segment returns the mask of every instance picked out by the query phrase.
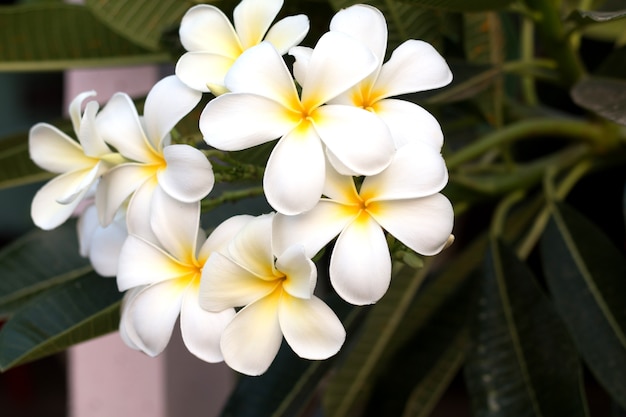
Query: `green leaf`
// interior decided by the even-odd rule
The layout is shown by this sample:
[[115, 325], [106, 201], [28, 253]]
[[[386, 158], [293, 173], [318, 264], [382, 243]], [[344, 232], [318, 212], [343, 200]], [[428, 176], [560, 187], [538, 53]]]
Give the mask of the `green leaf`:
[[566, 328], [546, 296], [535, 281], [532, 273], [510, 248], [497, 240], [492, 242], [486, 258], [484, 271], [472, 334], [474, 342], [467, 358], [466, 367], [466, 381], [472, 400], [475, 416], [503, 417], [530, 416], [586, 416], [586, 405], [583, 396], [581, 370], [576, 350]]
[[28, 134], [17, 134], [0, 140], [0, 189], [2, 189], [37, 182], [51, 178], [54, 174], [44, 171], [33, 163], [29, 156], [28, 141]]
[[465, 12], [477, 11], [498, 10], [504, 8], [513, 2], [515, 0], [475, 0], [471, 1], [465, 0], [407, 0], [408, 3], [425, 7], [452, 11]]
[[88, 260], [79, 256], [77, 239], [76, 224], [73, 220], [52, 231], [34, 230], [5, 247], [0, 252], [0, 314], [10, 313], [15, 307], [42, 291], [47, 290], [55, 286], [77, 278], [92, 270]]
[[626, 260], [623, 255], [596, 226], [574, 209], [562, 203], [554, 203], [551, 219], [542, 237], [541, 250], [546, 278], [557, 308], [569, 328], [583, 358], [597, 379], [614, 400], [626, 408], [626, 355], [626, 305], [623, 298], [626, 293]]
[[4, 371], [21, 364], [62, 351], [73, 345], [116, 330], [119, 323], [119, 306], [122, 295], [118, 290], [114, 279], [103, 278], [92, 272], [86, 274], [75, 280], [59, 285], [40, 294], [21, 307], [4, 325], [0, 333], [0, 370]]
[[158, 50], [161, 37], [166, 29], [178, 24], [186, 11], [197, 2], [189, 0], [135, 0], [131, 1], [123, 0], [86, 0], [86, 4], [99, 19], [116, 32], [128, 40], [150, 50]]
[[138, 63], [163, 62], [170, 60], [167, 54], [150, 52], [124, 39], [110, 30], [102, 24], [83, 6], [59, 3], [39, 3], [30, 5], [0, 7], [0, 71], [47, 71], [79, 66], [128, 65]]
[[571, 93], [573, 100], [579, 105], [619, 124], [626, 125], [626, 80], [607, 78], [593, 77], [589, 77], [577, 83], [572, 90]]

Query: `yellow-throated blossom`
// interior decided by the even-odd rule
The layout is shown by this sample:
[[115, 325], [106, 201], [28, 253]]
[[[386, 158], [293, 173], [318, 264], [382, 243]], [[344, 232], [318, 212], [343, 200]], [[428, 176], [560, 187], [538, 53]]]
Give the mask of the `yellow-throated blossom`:
[[[413, 140], [423, 140], [440, 150], [443, 143], [443, 136], [440, 125], [432, 115], [417, 104], [404, 100], [389, 98], [396, 96], [439, 88], [449, 84], [452, 79], [452, 74], [444, 58], [429, 43], [419, 40], [407, 40], [396, 48], [387, 62], [383, 64], [387, 47], [387, 27], [384, 15], [375, 7], [359, 4], [339, 11], [331, 20], [330, 30], [347, 34], [367, 45], [378, 59], [378, 67], [372, 74], [343, 94], [336, 98], [331, 102], [349, 104], [367, 109], [375, 113], [384, 120], [390, 129], [397, 148]], [[291, 51], [297, 59], [294, 65], [294, 73], [298, 81], [302, 81], [306, 76], [311, 48], [297, 47]]]
[[117, 210], [132, 195], [127, 210], [127, 221], [130, 232], [133, 228], [142, 235], [150, 232], [147, 224], [153, 191], [158, 187], [162, 188], [168, 195], [182, 202], [190, 203], [199, 201], [209, 193], [215, 183], [211, 164], [200, 150], [185, 144], [170, 144], [170, 130], [197, 105], [201, 97], [201, 93], [187, 87], [174, 76], [169, 76], [159, 81], [148, 94], [144, 106], [144, 116], [140, 117], [130, 97], [122, 92], [114, 95], [96, 117], [96, 127], [103, 138], [131, 162], [118, 165], [107, 172], [98, 185], [96, 193], [96, 199], [101, 224], [108, 225], [114, 217]]
[[179, 315], [182, 337], [185, 345], [191, 353], [207, 362], [218, 362], [222, 360], [219, 345], [221, 331], [235, 314], [233, 308], [218, 312], [209, 312], [200, 308], [198, 294], [202, 268], [210, 254], [223, 248], [251, 217], [246, 215], [232, 217], [217, 227], [205, 241], [205, 234], [199, 227], [200, 203], [182, 203], [173, 199], [158, 188], [154, 195], [154, 207], [151, 214], [151, 225], [156, 241], [132, 234], [127, 238], [120, 253], [117, 283], [121, 291], [129, 290], [125, 296], [120, 327], [123, 339], [132, 347], [143, 351], [153, 357], [162, 352], [169, 342], [173, 328]]
[[325, 151], [332, 153], [345, 167], [362, 175], [371, 175], [381, 171], [389, 164], [395, 150], [389, 130], [381, 119], [369, 111], [349, 105], [324, 104], [342, 93], [375, 70], [378, 61], [368, 48], [345, 34], [329, 32], [322, 36], [311, 53], [308, 72], [299, 97], [293, 78], [281, 56], [270, 43], [264, 42], [244, 52], [230, 70], [226, 78], [226, 85], [231, 92], [222, 95], [209, 102], [200, 117], [200, 129], [208, 144], [222, 150], [239, 150], [280, 138], [268, 160], [263, 182], [266, 198], [276, 211], [289, 214], [300, 213], [313, 207], [320, 197], [325, 177]]
[[329, 167], [324, 192], [325, 196], [311, 211], [294, 216], [277, 215], [274, 224], [274, 243], [279, 251], [299, 241], [306, 246], [308, 255], [312, 256], [338, 235], [330, 260], [330, 280], [337, 293], [348, 302], [358, 305], [374, 303], [385, 294], [391, 280], [391, 259], [384, 232], [385, 230], [414, 251], [424, 255], [433, 255], [441, 251], [450, 235], [453, 223], [453, 209], [448, 199], [438, 192], [447, 184], [448, 175], [443, 158], [432, 146], [416, 140], [398, 149], [390, 166], [377, 175], [364, 178], [361, 187], [357, 190], [353, 177], [340, 175]]
[[259, 375], [266, 371], [278, 352], [283, 336], [297, 355], [309, 359], [325, 359], [335, 354], [345, 341], [345, 330], [334, 312], [322, 301], [313, 294], [317, 278], [317, 271], [313, 262], [306, 256], [304, 246], [295, 245], [277, 253], [272, 245], [272, 229], [273, 213], [257, 217], [244, 226], [229, 245], [226, 253], [213, 253], [205, 265], [200, 286], [200, 303], [202, 307], [212, 311], [244, 306], [224, 329], [220, 343], [225, 362], [239, 372], [250, 375]]
[[176, 75], [188, 86], [202, 92], [212, 91], [216, 96], [225, 92], [224, 77], [237, 58], [247, 49], [258, 44], [265, 39], [273, 44], [282, 56], [289, 48], [298, 44], [304, 39], [309, 29], [309, 21], [305, 15], [289, 16], [279, 21], [270, 28], [271, 23], [275, 19], [283, 4], [283, 0], [243, 0], [234, 10], [234, 28], [222, 11], [212, 5], [198, 5], [189, 9], [182, 19], [179, 32], [181, 42], [187, 51], [178, 61], [176, 67]]
[[46, 230], [55, 228], [66, 221], [73, 213], [100, 177], [114, 165], [124, 160], [121, 156], [110, 149], [94, 127], [94, 117], [98, 109], [98, 102], [92, 101], [86, 104], [84, 112], [81, 116], [81, 106], [85, 99], [96, 94], [92, 91], [79, 94], [70, 104], [69, 113], [78, 142], [57, 128], [46, 123], [39, 123], [32, 127], [29, 134], [29, 150], [31, 159], [40, 167], [53, 173], [60, 174], [45, 184], [35, 195], [31, 207], [31, 216], [36, 226]]

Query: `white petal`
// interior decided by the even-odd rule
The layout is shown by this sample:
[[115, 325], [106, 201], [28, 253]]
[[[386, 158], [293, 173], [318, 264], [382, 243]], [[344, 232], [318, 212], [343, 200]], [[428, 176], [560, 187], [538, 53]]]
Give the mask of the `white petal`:
[[228, 249], [228, 256], [235, 262], [260, 278], [273, 281], [276, 277], [274, 274], [274, 254], [272, 248], [272, 228], [273, 214], [265, 214], [257, 217], [246, 224], [237, 234], [230, 243]]
[[316, 286], [317, 278], [317, 270], [315, 264], [306, 255], [304, 246], [301, 244], [296, 244], [286, 249], [276, 260], [276, 268], [286, 276], [286, 280], [282, 281], [283, 289], [291, 296], [303, 299], [310, 299]]
[[234, 26], [244, 50], [261, 42], [268, 29], [282, 7], [283, 0], [243, 0], [235, 7], [233, 16]]
[[153, 194], [158, 187], [158, 185], [154, 177], [141, 184], [131, 196], [126, 206], [121, 206], [116, 215], [122, 210], [126, 210], [126, 221], [129, 233], [136, 235], [148, 241], [159, 245], [159, 239], [155, 236], [150, 223], [151, 213], [153, 204], [152, 201]]
[[90, 261], [95, 271], [100, 275], [106, 277], [112, 277], [117, 275], [120, 254], [122, 246], [128, 235], [123, 217], [120, 221], [115, 221], [106, 227], [98, 227], [94, 232], [89, 255]]
[[326, 169], [326, 178], [324, 186], [323, 195], [336, 202], [346, 205], [361, 205], [362, 202], [355, 185], [353, 176], [347, 175], [341, 175], [327, 160]]
[[154, 357], [161, 353], [169, 342], [172, 332], [180, 311], [184, 292], [186, 287], [172, 281], [167, 281], [147, 287], [137, 294], [128, 305], [126, 313], [130, 315], [129, 319], [141, 343], [140, 347], [148, 355]]
[[452, 79], [452, 74], [446, 62], [440, 54], [427, 42], [416, 40], [408, 40], [395, 49], [388, 62], [383, 65], [375, 87], [378, 94], [379, 99], [403, 94], [440, 88], [450, 83]]
[[373, 175], [383, 170], [390, 162], [396, 150], [389, 130], [383, 121], [376, 115], [363, 109], [355, 107], [342, 105], [327, 105], [317, 108], [313, 116], [315, 127], [320, 137], [329, 149], [346, 167], [360, 175]]
[[357, 4], [337, 12], [330, 22], [330, 31], [338, 31], [350, 35], [366, 45], [376, 55], [381, 65], [385, 55], [387, 44], [387, 26], [384, 15], [377, 8], [367, 5], [361, 4]]
[[273, 232], [273, 244], [277, 253], [281, 253], [286, 250], [290, 245], [301, 244], [305, 246], [307, 255], [310, 258], [316, 255], [318, 251], [338, 235], [348, 223], [352, 220], [354, 216], [347, 212], [342, 205], [328, 200], [322, 200], [310, 211], [294, 216], [289, 216], [278, 214], [275, 216]]
[[117, 280], [118, 288], [122, 291], [138, 286], [157, 283], [174, 279], [188, 275], [190, 271], [187, 266], [181, 264], [160, 248], [149, 242], [134, 235], [130, 235], [125, 241], [120, 252]]
[[93, 236], [96, 230], [99, 226], [98, 217], [96, 206], [92, 204], [85, 209], [80, 216], [77, 222], [77, 232], [79, 244], [79, 252], [81, 256], [86, 257], [89, 255], [91, 245]]
[[142, 341], [138, 337], [128, 311], [128, 307], [134, 299], [145, 287], [136, 287], [129, 290], [124, 294], [121, 305], [121, 315], [119, 329], [120, 337], [126, 345], [135, 350], [141, 350]]
[[230, 22], [220, 9], [211, 5], [196, 5], [188, 10], [182, 18], [179, 33], [181, 42], [185, 49], [189, 51], [202, 51], [230, 57], [234, 60], [242, 51], [238, 38]]
[[209, 145], [222, 150], [240, 150], [252, 147], [279, 138], [293, 128], [298, 121], [291, 112], [279, 103], [261, 96], [249, 94], [240, 94], [226, 93], [210, 101], [201, 114], [199, 126], [205, 140]]
[[438, 122], [433, 115], [421, 107], [409, 101], [393, 99], [384, 99], [374, 103], [375, 112], [386, 124], [391, 132], [396, 148], [400, 148], [406, 144], [415, 141], [421, 141], [427, 143], [438, 151], [440, 151], [444, 140], [442, 129]]
[[325, 303], [315, 296], [308, 300], [283, 295], [279, 308], [279, 318], [281, 329], [287, 342], [297, 355], [303, 358], [317, 360], [325, 359], [337, 353], [345, 341], [346, 334], [343, 325], [332, 310]]
[[210, 234], [200, 249], [198, 255], [198, 259], [202, 264], [209, 257], [212, 252], [217, 251], [225, 251], [233, 237], [254, 217], [250, 215], [236, 215], [227, 219], [218, 225]]
[[81, 110], [83, 101], [87, 98], [95, 96], [96, 92], [93, 90], [78, 94], [72, 101], [69, 106], [68, 112], [73, 126], [74, 131], [77, 135], [80, 130], [82, 116], [81, 115]]
[[374, 203], [379, 206], [372, 207], [371, 215], [376, 218], [377, 222], [393, 236], [418, 253], [430, 256], [438, 253], [443, 249], [452, 230], [454, 219], [453, 209], [448, 199], [439, 193], [422, 198], [406, 200], [383, 201]]
[[338, 238], [332, 253], [329, 270], [331, 283], [338, 295], [351, 304], [360, 305], [372, 304], [378, 301], [386, 292], [389, 286], [391, 277], [391, 259], [383, 231], [379, 225], [365, 213], [364, 213], [345, 229]]
[[112, 221], [115, 214], [119, 208], [132, 193], [142, 184], [155, 174], [153, 168], [144, 166], [139, 164], [122, 164], [110, 170], [100, 178], [96, 192], [96, 201], [101, 225], [107, 225]]
[[289, 49], [289, 54], [295, 58], [295, 62], [293, 64], [293, 74], [296, 81], [301, 85], [305, 84], [306, 75], [308, 71], [308, 67], [310, 62], [310, 58], [313, 51], [311, 47], [297, 46]]
[[97, 129], [96, 122], [96, 116], [99, 106], [97, 102], [93, 101], [87, 103], [78, 135], [81, 144], [84, 152], [87, 156], [98, 157], [111, 153], [110, 149], [101, 137]]
[[80, 169], [84, 169], [93, 166], [96, 161], [85, 155], [82, 148], [77, 142], [55, 127], [45, 123], [39, 123], [30, 128], [29, 139], [29, 151], [30, 157], [37, 165], [46, 170], [55, 173], [63, 173]]
[[182, 55], [177, 62], [175, 70], [176, 76], [186, 85], [195, 90], [202, 92], [210, 92], [208, 85], [215, 85], [224, 86], [224, 77], [235, 61], [233, 58], [213, 53], [199, 51], [197, 52], [189, 52]]
[[320, 199], [324, 185], [325, 163], [323, 149], [319, 137], [313, 128], [310, 126], [306, 128], [298, 127], [279, 141], [271, 153], [266, 166], [263, 181], [264, 190], [267, 201], [276, 211], [285, 214], [297, 214], [311, 209]]
[[213, 252], [205, 264], [202, 273], [199, 292], [199, 302], [201, 307], [209, 311], [218, 312], [230, 308], [244, 306], [270, 294], [280, 283], [263, 280], [235, 262], [218, 252]]
[[253, 376], [260, 375], [268, 369], [279, 350], [282, 340], [282, 334], [278, 318], [278, 299], [280, 292], [276, 290], [273, 294], [249, 305], [237, 313], [222, 335], [221, 347], [225, 362], [232, 368], [241, 373]]
[[205, 311], [199, 306], [197, 289], [191, 285], [187, 290], [183, 298], [180, 316], [180, 324], [183, 341], [188, 350], [197, 357], [207, 362], [214, 363], [223, 361], [223, 357], [220, 348], [220, 338], [223, 331], [227, 324], [231, 321], [235, 314], [234, 309], [228, 309], [217, 313]]
[[161, 149], [161, 141], [166, 137], [179, 121], [189, 113], [198, 103], [203, 95], [200, 92], [190, 88], [184, 84], [174, 75], [162, 79], [154, 85], [148, 94], [144, 106], [144, 119], [147, 137], [155, 150]]
[[68, 187], [65, 192], [57, 197], [57, 201], [61, 204], [69, 204], [77, 198], [86, 194], [86, 190], [89, 190], [95, 182], [106, 170], [106, 166], [102, 163], [98, 161], [92, 168], [79, 171], [75, 171], [75, 173], [81, 173], [81, 175], [76, 175], [75, 178], [76, 182], [70, 186], [68, 182]]
[[364, 200], [383, 200], [413, 198], [431, 195], [441, 191], [448, 181], [448, 172], [443, 158], [440, 153], [430, 146], [420, 142], [414, 142], [404, 146], [398, 150], [391, 164], [379, 174], [365, 178], [361, 187], [360, 194]]
[[311, 109], [321, 105], [353, 86], [370, 74], [378, 67], [378, 60], [368, 48], [353, 38], [339, 32], [327, 32], [320, 38], [313, 51], [308, 67], [305, 82], [302, 86], [302, 101], [307, 109]]
[[172, 197], [180, 201], [188, 203], [197, 202], [207, 196], [214, 186], [215, 180], [211, 164], [201, 151], [191, 146], [185, 144], [169, 145], [163, 149], [163, 155], [167, 164], [166, 169], [160, 170], [157, 174], [159, 185]]
[[284, 18], [277, 22], [270, 28], [265, 37], [265, 40], [269, 41], [277, 50], [282, 56], [292, 47], [299, 44], [307, 35], [310, 26], [308, 16], [300, 14], [302, 15], [289, 16]]

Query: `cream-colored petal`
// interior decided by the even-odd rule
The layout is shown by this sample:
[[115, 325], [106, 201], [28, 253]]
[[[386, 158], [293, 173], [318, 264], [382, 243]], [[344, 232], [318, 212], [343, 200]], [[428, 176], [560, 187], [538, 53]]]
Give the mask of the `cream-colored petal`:
[[227, 219], [218, 225], [210, 234], [201, 247], [198, 254], [198, 261], [202, 264], [206, 261], [212, 252], [217, 251], [225, 251], [233, 238], [248, 222], [254, 218], [252, 215], [236, 215]]
[[260, 375], [268, 369], [279, 350], [282, 340], [282, 334], [278, 318], [278, 303], [281, 291], [275, 291], [272, 295], [263, 298], [247, 306], [237, 314], [223, 332], [221, 342], [221, 347], [225, 362], [233, 369], [241, 373], [252, 376]]
[[100, 275], [106, 277], [113, 277], [117, 275], [118, 271], [119, 257], [122, 246], [128, 235], [125, 223], [123, 218], [112, 222], [108, 227], [97, 227], [93, 234], [89, 255], [90, 261], [95, 271]]
[[378, 59], [381, 66], [384, 59], [387, 46], [387, 25], [384, 15], [376, 8], [372, 6], [361, 4], [357, 4], [341, 10], [335, 14], [331, 21], [329, 26], [331, 31], [338, 31], [350, 35], [366, 45], [375, 55]]
[[100, 105], [95, 101], [91, 101], [86, 105], [79, 131], [78, 132], [78, 137], [84, 152], [87, 156], [96, 157], [100, 157], [108, 154], [112, 152], [108, 146], [104, 141], [98, 132], [95, 120]]
[[72, 100], [69, 106], [68, 113], [73, 126], [74, 131], [77, 135], [81, 128], [82, 110], [81, 112], [83, 102], [89, 97], [92, 97], [96, 95], [96, 93], [93, 89], [79, 94]]
[[186, 12], [181, 21], [179, 32], [180, 39], [184, 48], [189, 51], [201, 51], [230, 57], [234, 60], [242, 51], [237, 34], [228, 19], [221, 10], [214, 6], [210, 5], [201, 4], [192, 7]]
[[272, 250], [272, 228], [273, 214], [266, 214], [257, 217], [246, 224], [234, 237], [228, 247], [228, 256], [239, 265], [262, 279], [269, 280], [273, 280], [276, 278], [274, 274], [274, 254]]
[[98, 162], [92, 168], [79, 171], [74, 171], [82, 173], [81, 175], [75, 177], [76, 181], [73, 185], [68, 187], [62, 194], [57, 197], [57, 202], [61, 204], [68, 204], [70, 203], [80, 196], [84, 196], [87, 190], [89, 190], [95, 182], [106, 170], [106, 166], [102, 163]]
[[306, 254], [305, 247], [301, 244], [296, 244], [289, 247], [279, 255], [276, 261], [276, 268], [285, 275], [286, 279], [282, 283], [284, 291], [291, 296], [303, 299], [311, 299], [317, 280], [317, 270], [315, 265]]
[[108, 225], [113, 219], [117, 211], [129, 196], [142, 184], [150, 178], [154, 176], [154, 169], [150, 167], [139, 164], [133, 164], [129, 163], [118, 166], [110, 170], [104, 175], [100, 179], [96, 192], [96, 202], [98, 209], [99, 217], [101, 225]]
[[209, 85], [213, 86], [215, 85], [224, 87], [224, 79], [228, 71], [236, 60], [231, 57], [205, 52], [199, 51], [197, 52], [188, 52], [181, 56], [177, 62], [175, 69], [176, 76], [186, 85], [195, 90], [202, 92], [210, 92]]
[[126, 221], [129, 233], [136, 235], [148, 241], [159, 245], [159, 239], [155, 236], [150, 223], [151, 213], [153, 204], [152, 199], [154, 192], [158, 187], [156, 180], [153, 176], [138, 186], [138, 188], [132, 194], [126, 206], [122, 205], [116, 213], [116, 218], [123, 209], [126, 213]]
[[99, 226], [97, 210], [95, 205], [91, 204], [82, 212], [77, 222], [77, 231], [79, 246], [79, 254], [83, 257], [89, 256], [93, 236], [96, 230]]
[[131, 316], [128, 312], [128, 307], [132, 302], [132, 301], [145, 287], [136, 287], [129, 290], [124, 294], [121, 305], [121, 315], [119, 329], [120, 336], [123, 342], [129, 347], [135, 350], [141, 350], [142, 343], [137, 334], [132, 323]]
[[308, 67], [313, 49], [309, 47], [297, 46], [289, 49], [289, 55], [293, 56], [295, 60], [293, 64], [293, 74], [295, 79], [299, 85], [303, 85], [305, 83], [306, 75], [308, 71]]
[[269, 30], [266, 35], [265, 40], [270, 42], [282, 56], [292, 47], [299, 44], [306, 36], [309, 30], [310, 25], [308, 17], [306, 15], [300, 14], [301, 15], [289, 16], [284, 18], [275, 23]]
[[208, 195], [214, 186], [215, 180], [212, 165], [204, 154], [196, 148], [185, 144], [176, 144], [167, 146], [163, 150], [163, 155], [167, 165], [164, 170], [159, 170], [157, 174], [159, 185], [172, 197], [180, 201], [188, 203], [198, 202]]
[[346, 205], [360, 205], [361, 201], [356, 188], [353, 177], [349, 175], [341, 175], [327, 160], [326, 169], [326, 178], [323, 191], [323, 195], [334, 201]]
[[38, 123], [31, 128], [29, 134], [29, 154], [34, 163], [40, 167], [48, 171], [59, 174], [86, 168], [93, 166], [97, 161], [85, 155], [79, 143], [71, 138], [54, 126], [44, 123]]
[[321, 300], [314, 296], [310, 299], [305, 300], [283, 294], [279, 307], [279, 318], [281, 329], [287, 342], [298, 356], [308, 359], [319, 360], [326, 359], [337, 353], [345, 341], [346, 333], [341, 322], [333, 311]]
[[360, 217], [343, 230], [338, 238], [332, 253], [329, 270], [331, 283], [338, 295], [351, 304], [360, 305], [372, 304], [378, 301], [386, 292], [389, 286], [391, 278], [391, 258], [383, 231], [379, 225], [364, 212]]
[[261, 42], [268, 29], [280, 10], [283, 4], [283, 0], [243, 0], [235, 7], [233, 17], [235, 29], [239, 37], [242, 46], [244, 50], [249, 48]]
[[429, 256], [439, 253], [444, 247], [452, 231], [454, 219], [454, 212], [448, 199], [440, 193], [417, 199], [381, 201], [374, 203], [371, 214], [383, 228], [407, 246], [418, 253]]

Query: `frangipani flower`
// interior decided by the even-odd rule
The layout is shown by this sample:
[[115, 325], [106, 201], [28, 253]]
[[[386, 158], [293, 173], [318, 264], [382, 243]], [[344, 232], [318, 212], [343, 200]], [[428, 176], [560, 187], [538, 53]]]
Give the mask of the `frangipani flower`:
[[327, 33], [322, 36], [311, 54], [308, 73], [299, 96], [290, 73], [280, 55], [270, 43], [264, 42], [244, 52], [233, 66], [226, 78], [226, 85], [231, 92], [220, 96], [208, 103], [200, 118], [200, 129], [208, 144], [222, 150], [240, 150], [280, 138], [268, 160], [263, 183], [267, 201], [280, 213], [295, 214], [311, 209], [320, 197], [325, 177], [325, 148], [350, 170], [365, 176], [378, 173], [388, 165], [395, 150], [389, 130], [377, 116], [365, 110], [349, 105], [323, 105], [358, 82], [374, 70], [378, 62], [367, 48], [348, 36], [340, 33]]
[[214, 312], [244, 305], [224, 330], [220, 343], [225, 362], [239, 372], [250, 375], [259, 375], [265, 372], [278, 352], [283, 336], [298, 356], [309, 359], [325, 359], [335, 354], [345, 341], [345, 330], [334, 312], [322, 301], [313, 294], [317, 277], [317, 271], [314, 264], [305, 254], [304, 248], [300, 245], [291, 246], [277, 256], [272, 245], [271, 235], [273, 214], [258, 217], [244, 226], [229, 245], [227, 253], [214, 252], [205, 265], [200, 286], [200, 302], [203, 308]]
[[309, 29], [309, 19], [304, 15], [290, 16], [281, 20], [270, 28], [271, 23], [275, 19], [283, 4], [283, 0], [243, 0], [234, 10], [234, 28], [222, 11], [212, 5], [197, 5], [189, 9], [183, 17], [179, 32], [181, 42], [187, 51], [178, 61], [176, 67], [176, 75], [188, 86], [199, 91], [206, 92], [210, 91], [216, 95], [227, 92], [224, 82], [226, 74], [237, 58], [247, 49], [260, 43], [264, 39], [272, 43], [282, 56], [289, 48], [298, 44], [304, 39]]
[[128, 208], [127, 218], [130, 233], [149, 234], [147, 222], [151, 205], [150, 199], [156, 187], [161, 188], [170, 196], [182, 202], [190, 203], [199, 201], [209, 193], [215, 183], [211, 164], [201, 151], [191, 146], [183, 144], [170, 144], [170, 131], [178, 122], [194, 108], [201, 98], [201, 93], [187, 87], [174, 76], [169, 76], [158, 82], [148, 94], [144, 107], [144, 116], [140, 117], [130, 97], [123, 93], [116, 93], [97, 116], [96, 125], [103, 138], [130, 161], [115, 167], [103, 177], [97, 189], [96, 198], [101, 224], [106, 225], [110, 223], [119, 207], [132, 195]]
[[[407, 40], [394, 50], [389, 60], [383, 66], [387, 45], [387, 27], [384, 15], [376, 7], [360, 4], [339, 11], [330, 22], [330, 32], [342, 32], [366, 44], [378, 59], [378, 67], [372, 74], [343, 94], [336, 98], [331, 102], [349, 104], [372, 111], [382, 118], [390, 129], [397, 148], [413, 140], [427, 141], [439, 151], [443, 143], [443, 136], [440, 125], [432, 115], [421, 107], [409, 101], [389, 98], [396, 96], [439, 88], [449, 84], [453, 76], [443, 57], [429, 43], [419, 40]], [[294, 72], [298, 82], [307, 77], [311, 48], [297, 47], [291, 51], [297, 60], [294, 66]]]
[[70, 217], [98, 179], [113, 166], [122, 162], [123, 158], [108, 147], [94, 128], [94, 116], [98, 109], [98, 103], [94, 101], [87, 103], [84, 113], [81, 117], [81, 105], [86, 98], [94, 96], [96, 92], [90, 91], [78, 95], [70, 104], [69, 113], [78, 142], [55, 127], [45, 123], [39, 123], [32, 127], [29, 134], [29, 150], [31, 159], [41, 168], [59, 175], [48, 182], [34, 196], [31, 207], [31, 216], [36, 226], [46, 230], [54, 229]]
[[218, 362], [222, 360], [219, 345], [220, 333], [236, 312], [232, 309], [216, 312], [204, 311], [199, 305], [198, 293], [202, 268], [210, 254], [223, 249], [234, 235], [250, 220], [251, 216], [234, 216], [217, 227], [205, 241], [203, 231], [199, 229], [200, 203], [180, 203], [158, 188], [155, 192], [151, 222], [156, 242], [131, 234], [124, 243], [120, 256], [117, 280], [120, 291], [131, 290], [124, 303], [120, 328], [129, 346], [139, 349], [151, 356], [155, 356], [162, 352], [167, 345], [179, 313], [181, 330], [184, 343], [191, 353], [207, 362]]
[[362, 305], [376, 302], [386, 293], [391, 277], [391, 259], [384, 232], [385, 230], [414, 251], [424, 255], [433, 255], [441, 251], [451, 233], [453, 222], [453, 211], [450, 202], [439, 192], [447, 182], [448, 176], [444, 160], [434, 148], [422, 142], [412, 142], [399, 149], [389, 167], [376, 176], [365, 177], [359, 191], [355, 186], [354, 179], [349, 176], [342, 176], [329, 167], [324, 192], [325, 197], [310, 211], [296, 216], [277, 215], [274, 222], [274, 243], [279, 252], [297, 242], [304, 244], [308, 255], [312, 256], [339, 234], [330, 259], [330, 279], [335, 290], [344, 299], [353, 304]]

